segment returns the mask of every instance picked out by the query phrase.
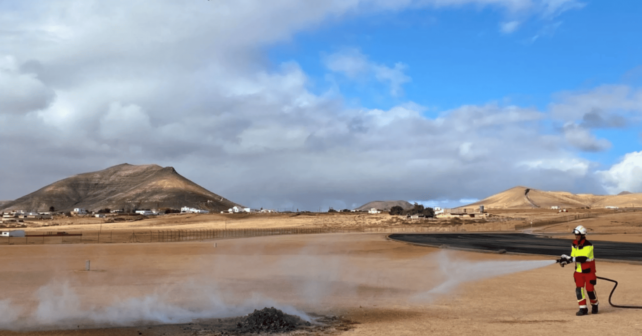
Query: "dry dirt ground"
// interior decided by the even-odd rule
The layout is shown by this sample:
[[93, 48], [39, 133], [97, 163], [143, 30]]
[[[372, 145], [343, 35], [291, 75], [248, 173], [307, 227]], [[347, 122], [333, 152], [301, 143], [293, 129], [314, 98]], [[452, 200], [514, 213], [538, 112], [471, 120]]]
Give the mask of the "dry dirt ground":
[[[403, 216], [391, 216], [387, 213], [379, 214], [355, 213], [278, 213], [274, 214], [173, 214], [147, 217], [137, 216], [118, 216], [115, 222], [109, 219], [103, 219], [91, 217], [58, 217], [52, 220], [27, 220], [28, 231], [64, 231], [68, 232], [93, 231], [101, 227], [103, 231], [118, 230], [172, 230], [225, 229], [308, 227], [347, 229], [370, 227], [439, 226], [459, 226], [462, 222], [454, 223], [450, 220], [440, 220], [408, 219]], [[463, 221], [466, 231], [489, 230], [505, 230], [512, 229], [515, 224], [523, 224], [523, 216], [518, 215], [519, 220], [513, 220], [512, 214], [492, 216], [488, 221], [473, 219]], [[544, 216], [536, 212], [535, 216]]]
[[575, 221], [533, 229], [534, 232], [551, 233], [567, 233], [572, 231], [572, 229], [579, 225], [585, 226], [589, 232], [588, 239], [596, 241], [603, 240], [627, 242], [642, 242], [642, 212], [624, 212], [622, 213], [605, 213], [601, 214], [596, 218], [582, 219]]
[[[177, 243], [78, 245], [0, 246], [0, 329], [18, 328], [21, 332], [1, 331], [0, 335], [218, 335], [214, 328], [221, 318], [239, 316], [267, 306], [274, 306], [287, 312], [300, 311], [329, 317], [336, 316], [340, 323], [297, 333], [303, 335], [533, 335], [574, 334], [581, 330], [600, 335], [625, 335], [642, 334], [642, 311], [611, 308], [606, 301], [611, 284], [599, 283], [597, 287], [602, 304], [600, 315], [575, 317], [577, 307], [571, 268], [562, 268], [545, 261], [547, 257], [498, 255], [440, 250], [390, 241], [382, 234], [321, 234], [300, 236], [280, 236], [216, 241]], [[616, 279], [621, 283], [613, 300], [621, 304], [642, 305], [642, 265], [598, 262], [598, 275]], [[91, 260], [92, 271], [83, 271], [87, 259]]]

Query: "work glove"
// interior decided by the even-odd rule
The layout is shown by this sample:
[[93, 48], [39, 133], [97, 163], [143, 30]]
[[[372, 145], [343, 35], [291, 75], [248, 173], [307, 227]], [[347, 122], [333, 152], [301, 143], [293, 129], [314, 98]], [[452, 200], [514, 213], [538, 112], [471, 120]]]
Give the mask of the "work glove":
[[558, 261], [562, 267], [573, 262], [573, 258], [567, 255], [563, 254], [559, 260]]

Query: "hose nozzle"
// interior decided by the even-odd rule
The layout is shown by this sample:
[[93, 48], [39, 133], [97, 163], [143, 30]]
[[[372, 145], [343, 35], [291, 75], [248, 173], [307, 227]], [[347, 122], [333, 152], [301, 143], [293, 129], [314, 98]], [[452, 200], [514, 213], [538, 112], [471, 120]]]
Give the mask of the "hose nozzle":
[[559, 263], [561, 267], [563, 267], [571, 262], [567, 259], [563, 258], [558, 258], [560, 259], [556, 259], [556, 263]]

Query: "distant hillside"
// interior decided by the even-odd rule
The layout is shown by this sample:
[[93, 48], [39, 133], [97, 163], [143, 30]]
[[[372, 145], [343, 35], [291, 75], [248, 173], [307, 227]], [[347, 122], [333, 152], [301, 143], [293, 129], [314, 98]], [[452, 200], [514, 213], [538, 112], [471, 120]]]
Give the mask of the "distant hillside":
[[56, 182], [20, 198], [1, 205], [0, 209], [34, 211], [47, 211], [52, 206], [58, 211], [70, 211], [74, 208], [83, 208], [93, 211], [105, 208], [116, 209], [150, 209], [171, 208], [178, 209], [183, 206], [197, 207], [214, 211], [226, 210], [237, 204], [209, 191], [180, 175], [171, 167], [161, 167], [157, 165], [137, 165], [121, 164], [100, 171], [76, 175]]
[[584, 207], [599, 208], [603, 208], [607, 206], [628, 207], [638, 207], [642, 206], [642, 193], [621, 193], [618, 195], [573, 194], [569, 192], [557, 191], [544, 191], [519, 186], [512, 188], [477, 202], [460, 207], [461, 208], [473, 208], [483, 204], [487, 208], [521, 209], [530, 208], [549, 208], [552, 206], [558, 206], [561, 208], [580, 208]]
[[4, 204], [7, 204], [14, 201], [9, 200], [6, 200], [4, 201], [0, 201], [0, 209], [2, 208]]
[[405, 210], [413, 208], [414, 205], [406, 201], [400, 200], [396, 201], [373, 201], [365, 204], [355, 209], [355, 210], [366, 211], [372, 209], [370, 208], [375, 208], [379, 210], [383, 210], [387, 211], [391, 209], [392, 207], [397, 206], [401, 206]]

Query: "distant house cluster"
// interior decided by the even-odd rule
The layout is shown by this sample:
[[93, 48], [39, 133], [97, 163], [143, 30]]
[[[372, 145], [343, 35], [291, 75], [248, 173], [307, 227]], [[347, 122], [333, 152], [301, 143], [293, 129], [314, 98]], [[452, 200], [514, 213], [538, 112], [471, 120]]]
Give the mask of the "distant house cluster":
[[252, 209], [248, 207], [244, 207], [234, 206], [226, 211], [222, 211], [219, 213], [223, 214], [248, 213], [277, 213], [278, 211], [271, 209]]
[[242, 208], [238, 206], [233, 206], [233, 207], [228, 209], [228, 213], [244, 213], [242, 212], [248, 213], [252, 212], [252, 209], [248, 207], [244, 208]]
[[25, 226], [24, 221], [26, 219], [49, 219], [53, 215], [49, 212], [26, 212], [22, 210], [14, 210], [2, 213], [2, 216], [0, 220], [0, 225], [5, 227], [9, 226], [10, 227], [14, 226], [18, 227]]
[[73, 213], [79, 215], [84, 215], [88, 213], [86, 209], [82, 208], [74, 208], [72, 212]]
[[208, 212], [210, 211], [191, 207], [184, 206], [186, 207], [182, 207], [180, 212], [183, 213], [204, 214], [210, 213]]
[[487, 217], [488, 215], [484, 205], [482, 205], [475, 209], [466, 208], [462, 209], [446, 209], [438, 207], [434, 207], [434, 214], [436, 218], [441, 219], [449, 219], [456, 218], [463, 219], [470, 218]]
[[136, 210], [135, 213], [141, 215], [145, 216], [158, 215], [158, 212], [151, 211], [151, 210], [144, 209], [142, 210]]

